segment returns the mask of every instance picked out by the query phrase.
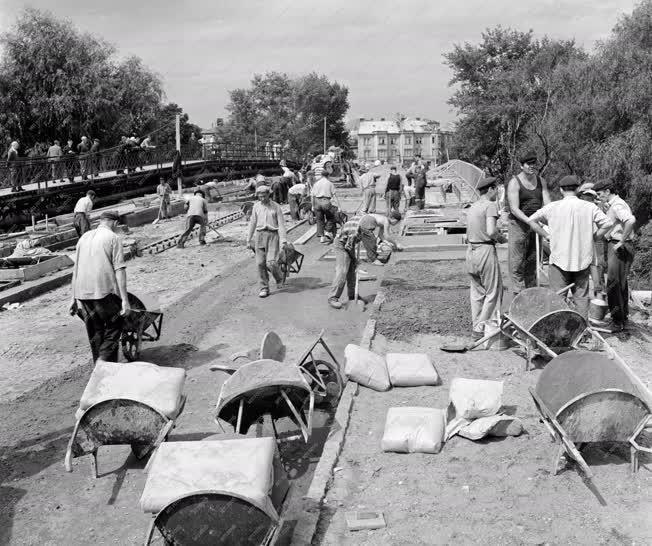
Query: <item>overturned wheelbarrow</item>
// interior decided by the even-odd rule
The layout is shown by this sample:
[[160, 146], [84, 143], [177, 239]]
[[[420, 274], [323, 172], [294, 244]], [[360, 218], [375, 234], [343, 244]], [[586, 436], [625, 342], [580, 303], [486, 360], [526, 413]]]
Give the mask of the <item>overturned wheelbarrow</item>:
[[603, 354], [587, 351], [572, 351], [558, 356], [550, 361], [543, 370], [535, 388], [530, 388], [530, 393], [545, 425], [559, 447], [553, 462], [553, 474], [557, 473], [560, 458], [564, 453], [579, 466], [601, 503], [606, 504], [602, 496], [592, 481], [592, 473], [577, 446], [597, 442], [622, 442], [630, 444], [632, 472], [638, 469], [638, 457], [640, 452], [652, 453], [652, 449], [640, 445], [639, 439], [644, 429], [650, 425], [652, 395], [620, 358], [611, 359]]

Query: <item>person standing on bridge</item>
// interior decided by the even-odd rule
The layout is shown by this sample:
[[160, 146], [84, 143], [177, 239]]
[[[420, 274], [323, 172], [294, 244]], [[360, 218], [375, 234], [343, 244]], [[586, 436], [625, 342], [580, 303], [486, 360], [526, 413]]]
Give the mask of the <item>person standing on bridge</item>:
[[187, 211], [186, 218], [186, 229], [177, 242], [177, 248], [184, 248], [185, 242], [195, 227], [199, 225], [199, 245], [205, 245], [206, 227], [208, 212], [207, 202], [205, 198], [205, 193], [202, 189], [197, 189], [192, 197], [187, 200], [185, 206]]
[[90, 216], [96, 196], [95, 192], [93, 190], [89, 190], [84, 197], [80, 198], [75, 205], [74, 212], [73, 225], [79, 237], [91, 229]]
[[7, 153], [7, 165], [9, 170], [10, 180], [12, 187], [11, 192], [24, 191], [20, 182], [21, 176], [21, 167], [18, 154], [19, 144], [17, 141], [13, 141], [10, 145], [10, 147]]
[[508, 238], [508, 259], [513, 293], [518, 294], [522, 289], [536, 286], [536, 235], [528, 222], [529, 217], [551, 201], [546, 181], [536, 173], [536, 168], [538, 159], [535, 152], [527, 152], [519, 159], [522, 167], [521, 172], [509, 181], [507, 189], [507, 201], [510, 214]]
[[91, 146], [89, 139], [85, 136], [81, 136], [81, 142], [78, 144], [77, 149], [80, 159], [80, 167], [82, 178], [82, 180], [88, 180], [89, 166], [89, 154]]
[[269, 272], [271, 271], [278, 287], [282, 281], [282, 275], [277, 261], [280, 249], [287, 244], [287, 234], [283, 212], [279, 204], [271, 200], [270, 195], [271, 191], [268, 186], [260, 186], [255, 190], [258, 201], [254, 204], [250, 218], [248, 236], [248, 246], [255, 254], [261, 288], [258, 296], [264, 298], [269, 296]]
[[101, 214], [98, 228], [87, 232], [81, 237], [76, 246], [76, 255], [72, 281], [72, 298], [69, 309], [71, 315], [79, 314], [85, 323], [94, 361], [101, 360], [112, 362], [118, 362], [118, 349], [120, 336], [122, 332], [123, 318], [130, 310], [127, 288], [126, 268], [121, 240], [114, 232], [119, 219], [118, 213], [114, 211], [106, 211]]
[[68, 139], [67, 142], [62, 151], [63, 152], [66, 175], [70, 183], [74, 182], [75, 173], [76, 169], [75, 151], [72, 139]]
[[[51, 163], [51, 174], [53, 183], [57, 181], [61, 176], [61, 167], [60, 162], [62, 154], [62, 149], [61, 149], [59, 140], [55, 140], [52, 146], [49, 147], [47, 154], [48, 161]], [[63, 179], [60, 180], [63, 182]]]
[[93, 143], [90, 149], [90, 165], [91, 175], [96, 178], [99, 174], [100, 166], [100, 141], [98, 138], [94, 138]]

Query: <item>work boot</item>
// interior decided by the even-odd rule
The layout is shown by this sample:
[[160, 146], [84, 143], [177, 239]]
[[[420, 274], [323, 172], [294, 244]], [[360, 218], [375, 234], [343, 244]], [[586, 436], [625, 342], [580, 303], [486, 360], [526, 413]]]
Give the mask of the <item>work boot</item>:
[[259, 297], [262, 298], [268, 297], [269, 295], [269, 289], [265, 288], [262, 288], [259, 293]]
[[337, 309], [341, 309], [343, 304], [336, 299], [330, 299], [329, 298], [328, 303], [332, 308]]

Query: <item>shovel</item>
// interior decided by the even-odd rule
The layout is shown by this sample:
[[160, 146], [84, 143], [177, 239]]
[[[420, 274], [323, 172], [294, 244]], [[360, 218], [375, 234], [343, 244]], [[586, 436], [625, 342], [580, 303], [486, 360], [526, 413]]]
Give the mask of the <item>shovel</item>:
[[[486, 335], [482, 338], [470, 344], [447, 344], [440, 347], [440, 349], [446, 352], [459, 353], [464, 353], [468, 351], [472, 350], [480, 346], [484, 343], [492, 339], [502, 333], [502, 328], [500, 328], [494, 332]], [[503, 326], [503, 327], [508, 326], [512, 322], [508, 320]]]

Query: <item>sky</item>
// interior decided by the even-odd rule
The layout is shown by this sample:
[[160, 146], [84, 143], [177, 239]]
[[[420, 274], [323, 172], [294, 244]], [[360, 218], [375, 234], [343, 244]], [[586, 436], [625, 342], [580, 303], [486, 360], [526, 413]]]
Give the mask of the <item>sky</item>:
[[622, 13], [631, 13], [635, 0], [361, 0], [197, 0], [191, 1], [173, 0], [0, 0], [0, 32], [10, 28], [18, 12], [26, 5], [50, 11], [58, 17], [70, 19], [79, 29], [105, 39], [116, 46], [121, 56], [137, 55], [161, 77], [168, 101], [179, 103], [197, 125], [208, 128], [217, 117], [224, 117], [229, 90], [247, 86], [254, 74], [276, 71], [297, 75], [315, 71], [349, 87], [349, 119], [393, 116], [396, 112], [438, 120], [445, 126], [455, 119], [455, 111], [446, 103], [452, 91], [448, 84], [452, 74], [441, 57], [458, 43], [478, 43], [484, 30], [498, 25], [558, 38], [573, 38], [589, 51], [597, 40], [606, 38]]

